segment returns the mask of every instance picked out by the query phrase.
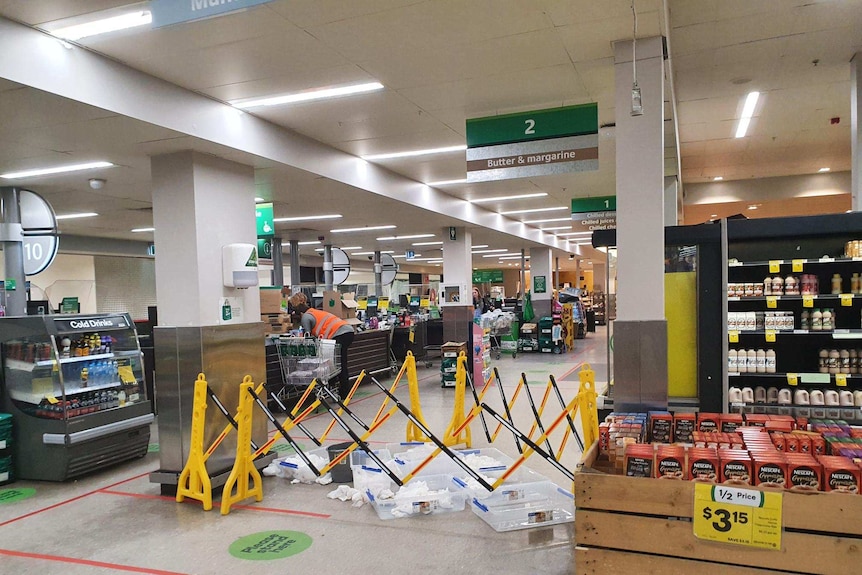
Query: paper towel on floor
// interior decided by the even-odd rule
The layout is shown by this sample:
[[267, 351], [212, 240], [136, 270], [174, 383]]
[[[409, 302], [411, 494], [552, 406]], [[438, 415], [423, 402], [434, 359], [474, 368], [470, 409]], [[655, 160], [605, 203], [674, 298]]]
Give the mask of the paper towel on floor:
[[[297, 455], [293, 455], [287, 457], [274, 460], [268, 467], [276, 466], [276, 471], [275, 475], [287, 479], [291, 479], [293, 483], [314, 483], [327, 484], [333, 482], [329, 473], [321, 477], [317, 477], [311, 470], [302, 458]], [[328, 460], [321, 457], [316, 454], [306, 454], [309, 459], [316, 469], [320, 470], [330, 463]]]
[[393, 496], [397, 506], [391, 512], [394, 517], [402, 517], [415, 514], [429, 513], [438, 508], [449, 509], [453, 507], [452, 494], [447, 489], [437, 490], [430, 489], [425, 481], [414, 481], [404, 486]]

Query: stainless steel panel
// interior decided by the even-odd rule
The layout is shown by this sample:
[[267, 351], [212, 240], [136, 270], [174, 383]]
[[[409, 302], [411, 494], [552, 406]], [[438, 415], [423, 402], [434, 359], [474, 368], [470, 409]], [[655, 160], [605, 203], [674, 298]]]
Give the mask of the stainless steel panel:
[[614, 355], [614, 406], [617, 411], [667, 410], [667, 322], [663, 320], [645, 321], [624, 321], [616, 320], [614, 327], [615, 350]]
[[[245, 375], [250, 375], [255, 383], [263, 382], [265, 374], [264, 323], [175, 328], [171, 327], [155, 327], [154, 340], [156, 360], [156, 381], [158, 402], [161, 472], [180, 471], [184, 465], [189, 451], [194, 384], [199, 373], [204, 373], [211, 388], [230, 413], [236, 413], [239, 385]], [[212, 476], [233, 466], [236, 450], [236, 434], [232, 432], [207, 461], [207, 468]], [[208, 447], [228, 422], [214, 405], [209, 404], [206, 411], [204, 449]], [[262, 413], [256, 410], [253, 422], [253, 439], [259, 445], [266, 441], [268, 423]]]

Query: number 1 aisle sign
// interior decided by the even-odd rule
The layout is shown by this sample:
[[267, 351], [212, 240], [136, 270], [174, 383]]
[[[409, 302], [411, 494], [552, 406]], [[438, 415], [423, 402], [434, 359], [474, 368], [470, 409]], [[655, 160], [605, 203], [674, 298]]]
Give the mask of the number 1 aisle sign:
[[781, 547], [783, 497], [781, 492], [766, 492], [749, 489], [741, 489], [718, 485], [702, 484], [695, 484], [693, 523], [694, 535], [700, 539], [779, 551]]

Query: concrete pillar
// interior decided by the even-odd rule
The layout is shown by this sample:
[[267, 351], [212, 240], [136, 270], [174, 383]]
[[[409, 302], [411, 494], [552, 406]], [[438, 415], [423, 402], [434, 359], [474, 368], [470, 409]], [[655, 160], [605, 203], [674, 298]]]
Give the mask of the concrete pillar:
[[333, 274], [332, 249], [331, 244], [324, 244], [323, 260], [324, 282], [325, 290], [329, 291], [333, 290]]
[[678, 199], [679, 188], [678, 181], [676, 176], [669, 176], [664, 178], [664, 226], [676, 226], [681, 224], [679, 210], [679, 197]]
[[[5, 299], [2, 303], [5, 307], [5, 314], [9, 316], [21, 316], [26, 315], [26, 280], [24, 270], [23, 235], [18, 188], [10, 187], [2, 187], [0, 191], [0, 217], [3, 221], [0, 225], [0, 236], [2, 240], [4, 261]], [[10, 280], [15, 281], [15, 289], [9, 289]]]
[[468, 341], [468, 332], [473, 317], [472, 292], [472, 234], [463, 227], [443, 228], [443, 279], [440, 297], [443, 308], [443, 321], [444, 341]]
[[290, 254], [290, 285], [293, 294], [297, 290], [301, 283], [299, 249], [299, 244], [298, 240], [290, 240], [289, 244]]
[[375, 250], [374, 255], [374, 263], [373, 267], [374, 277], [374, 294], [379, 298], [383, 297], [382, 278], [382, 271], [381, 254], [380, 250]]
[[284, 270], [283, 263], [282, 238], [278, 237], [273, 237], [271, 240], [271, 250], [273, 266], [272, 281], [272, 285], [283, 287], [284, 285]]
[[553, 293], [553, 260], [550, 248], [543, 248], [531, 247], [530, 252], [530, 289], [533, 308], [537, 318], [551, 315], [551, 302]]
[[643, 115], [632, 115], [633, 53], [631, 41], [614, 42], [615, 62], [617, 228], [618, 264], [617, 319], [615, 324], [614, 407], [623, 410], [665, 409], [667, 405], [667, 337], [664, 313], [664, 124], [664, 43], [660, 36], [637, 41], [637, 81], [641, 91]]
[[522, 248], [521, 250], [520, 269], [520, 278], [519, 293], [519, 297], [523, 298], [526, 291], [526, 273], [527, 267], [526, 250]]
[[851, 148], [852, 211], [862, 211], [862, 52], [857, 52], [851, 60]]

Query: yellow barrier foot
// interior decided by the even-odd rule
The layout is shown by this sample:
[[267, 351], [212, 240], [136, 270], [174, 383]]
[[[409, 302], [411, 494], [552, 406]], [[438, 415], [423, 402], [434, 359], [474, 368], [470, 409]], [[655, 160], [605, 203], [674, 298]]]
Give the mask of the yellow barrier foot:
[[176, 496], [176, 502], [182, 502], [186, 497], [203, 502], [203, 510], [212, 510], [212, 492], [211, 481], [206, 469], [203, 448], [205, 415], [207, 398], [207, 382], [203, 373], [200, 373], [194, 385], [193, 413], [192, 418], [190, 450], [188, 459], [179, 479]]
[[240, 396], [236, 419], [238, 425], [237, 438], [237, 450], [235, 463], [224, 487], [221, 503], [221, 515], [227, 515], [232, 505], [253, 496], [258, 502], [263, 500], [262, 481], [260, 474], [253, 464], [253, 454], [250, 449], [252, 430], [253, 399], [250, 392], [255, 387], [250, 375], [246, 375], [240, 387]]
[[[410, 401], [410, 410], [419, 422], [427, 428], [428, 427], [421, 410], [418, 379], [415, 358], [409, 350], [404, 363], [406, 375], [407, 375]], [[424, 435], [417, 425], [411, 421], [408, 421], [406, 432], [406, 442], [427, 442], [431, 439]]]

